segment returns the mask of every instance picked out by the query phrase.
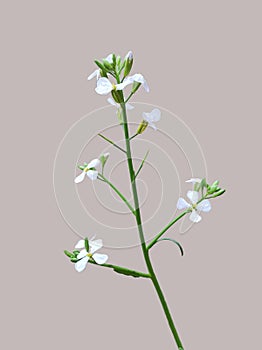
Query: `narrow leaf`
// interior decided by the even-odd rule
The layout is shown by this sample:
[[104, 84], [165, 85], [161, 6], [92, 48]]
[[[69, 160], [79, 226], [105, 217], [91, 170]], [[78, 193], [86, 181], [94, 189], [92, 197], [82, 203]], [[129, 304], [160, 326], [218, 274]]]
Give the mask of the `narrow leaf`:
[[127, 276], [131, 276], [135, 278], [137, 278], [141, 277], [140, 273], [136, 271], [131, 270], [116, 266], [112, 269], [117, 273], [122, 274]]
[[160, 241], [170, 241], [176, 244], [179, 248], [182, 256], [184, 255], [184, 251], [183, 248], [180, 243], [173, 239], [169, 238], [163, 238], [159, 239], [156, 243]]
[[135, 175], [135, 179], [137, 177], [142, 168], [147, 157], [149, 153], [149, 150], [148, 150], [139, 167]]

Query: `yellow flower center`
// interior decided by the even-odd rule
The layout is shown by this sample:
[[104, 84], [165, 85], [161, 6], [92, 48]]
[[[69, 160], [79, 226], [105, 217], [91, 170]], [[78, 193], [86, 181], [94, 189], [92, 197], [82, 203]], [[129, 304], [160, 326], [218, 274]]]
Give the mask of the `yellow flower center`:
[[90, 258], [92, 257], [92, 254], [91, 253], [87, 253], [87, 255], [86, 256]]

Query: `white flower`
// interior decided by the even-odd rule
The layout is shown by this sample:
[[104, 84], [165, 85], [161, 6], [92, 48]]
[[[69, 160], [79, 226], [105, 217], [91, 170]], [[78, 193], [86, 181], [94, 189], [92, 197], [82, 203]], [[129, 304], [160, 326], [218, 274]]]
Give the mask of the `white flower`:
[[94, 159], [90, 162], [89, 162], [85, 169], [83, 170], [81, 174], [76, 177], [74, 181], [75, 183], [79, 183], [83, 181], [86, 175], [87, 176], [92, 180], [92, 181], [97, 179], [98, 173], [98, 171], [94, 169], [100, 164], [100, 160], [98, 159]]
[[75, 269], [79, 272], [83, 271], [85, 269], [88, 262], [91, 257], [97, 264], [103, 264], [108, 260], [108, 256], [106, 254], [102, 254], [96, 253], [95, 252], [103, 247], [102, 241], [103, 240], [99, 239], [97, 240], [89, 240], [89, 251], [86, 250], [85, 245], [85, 241], [81, 240], [76, 244], [75, 248], [80, 249], [82, 249], [78, 255], [77, 254], [77, 259], [82, 259], [75, 263]]
[[133, 83], [134, 82], [141, 83], [144, 88], [146, 92], [149, 92], [149, 87], [145, 79], [142, 74], [138, 73], [131, 76], [126, 77], [122, 83], [118, 84], [120, 90], [124, 89], [125, 87]]
[[[118, 108], [119, 108], [119, 104], [116, 103], [114, 99], [110, 97], [110, 98], [107, 99], [108, 103]], [[133, 107], [130, 103], [126, 103], [126, 108], [127, 110], [131, 110], [134, 109], [134, 105]]]
[[123, 83], [117, 84], [112, 84], [108, 78], [102, 77], [97, 80], [97, 86], [95, 89], [96, 92], [101, 95], [105, 95], [109, 93], [113, 90], [121, 90], [126, 86], [123, 86]]
[[155, 130], [157, 130], [157, 128], [154, 123], [159, 121], [161, 117], [161, 113], [159, 109], [154, 109], [149, 113], [143, 113], [143, 118], [148, 124], [150, 126]]
[[184, 182], [190, 183], [194, 183], [193, 184], [197, 183], [201, 183], [202, 180], [198, 178], [192, 178]]
[[200, 222], [202, 218], [201, 217], [201, 216], [197, 213], [202, 211], [205, 212], [209, 212], [211, 209], [211, 205], [209, 200], [205, 199], [201, 201], [201, 202], [197, 204], [197, 203], [199, 199], [199, 193], [196, 191], [187, 191], [187, 196], [191, 202], [191, 204], [188, 203], [185, 199], [181, 198], [178, 199], [177, 206], [178, 209], [187, 209], [191, 208], [192, 211], [189, 218], [192, 222], [196, 223]]

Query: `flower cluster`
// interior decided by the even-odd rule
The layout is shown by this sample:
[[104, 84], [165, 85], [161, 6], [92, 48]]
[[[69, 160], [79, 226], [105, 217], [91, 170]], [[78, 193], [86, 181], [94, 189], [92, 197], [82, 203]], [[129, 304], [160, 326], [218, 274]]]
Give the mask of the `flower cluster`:
[[[108, 256], [105, 254], [95, 253], [104, 246], [101, 239], [95, 239], [97, 240], [85, 238], [78, 241], [73, 252], [70, 252], [66, 250], [64, 252], [70, 259], [74, 264], [75, 262], [75, 267], [76, 271], [81, 272], [86, 268], [88, 262], [90, 262], [101, 265], [106, 263], [107, 259], [108, 261]], [[81, 248], [81, 251], [77, 250]]]
[[109, 153], [105, 153], [101, 155], [100, 155], [99, 159], [94, 159], [88, 163], [84, 163], [84, 165], [81, 165], [77, 167], [81, 170], [82, 170], [82, 173], [75, 178], [74, 181], [77, 184], [81, 182], [85, 179], [86, 176], [93, 181], [97, 179], [99, 174], [98, 170], [96, 168], [101, 165], [102, 165], [102, 172], [105, 165], [110, 154]]
[[[142, 85], [147, 93], [149, 91], [149, 87], [145, 79], [142, 74], [138, 73], [131, 76], [128, 76], [133, 64], [133, 55], [130, 50], [125, 57], [123, 63], [120, 56], [116, 57], [116, 54], [111, 54], [101, 61], [95, 61], [95, 62], [99, 68], [92, 73], [88, 76], [88, 80], [92, 80], [95, 76], [97, 80], [97, 85], [95, 89], [96, 92], [101, 95], [106, 95], [114, 90], [118, 91], [122, 90], [127, 86], [133, 84], [132, 90], [138, 89], [139, 86]], [[116, 79], [116, 83], [112, 83], [109, 78], [109, 74]], [[121, 72], [122, 74], [122, 80], [121, 77]]]
[[187, 196], [190, 201], [190, 204], [183, 198], [179, 197], [177, 204], [177, 209], [186, 209], [190, 214], [189, 218], [192, 222], [197, 223], [203, 219], [200, 215], [201, 212], [209, 212], [211, 209], [211, 204], [209, 199], [217, 197], [223, 194], [225, 190], [218, 187], [219, 182], [215, 181], [212, 185], [208, 185], [205, 179], [193, 178], [186, 181], [188, 183], [192, 183], [194, 188], [187, 192]]

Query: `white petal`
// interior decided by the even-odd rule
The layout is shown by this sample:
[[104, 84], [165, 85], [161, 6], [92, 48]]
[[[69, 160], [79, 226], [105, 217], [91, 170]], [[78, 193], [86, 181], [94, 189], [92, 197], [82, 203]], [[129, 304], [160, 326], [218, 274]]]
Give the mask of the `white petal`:
[[134, 109], [134, 106], [129, 103], [126, 103], [126, 108], [127, 110], [131, 110]]
[[208, 212], [211, 210], [211, 204], [209, 200], [206, 199], [204, 200], [197, 205], [197, 208], [199, 211]]
[[87, 176], [93, 181], [97, 179], [98, 175], [98, 171], [94, 170], [91, 170], [87, 171]]
[[116, 84], [116, 90], [122, 90], [127, 86], [133, 83], [133, 79], [132, 81], [131, 77], [126, 77], [128, 78], [125, 78], [123, 82], [118, 84]]
[[187, 193], [187, 197], [190, 199], [191, 203], [195, 204], [198, 200], [199, 198], [199, 193], [196, 191], [188, 191]]
[[150, 90], [148, 85], [145, 79], [143, 85], [143, 86], [146, 92], [149, 92]]
[[196, 223], [200, 222], [202, 218], [201, 217], [197, 212], [196, 209], [195, 211], [194, 209], [190, 215], [189, 219], [193, 222]]
[[189, 183], [194, 183], [192, 184], [197, 183], [201, 183], [201, 179], [197, 178], [192, 178], [184, 182]]
[[178, 200], [177, 205], [177, 209], [183, 209], [191, 207], [191, 205], [184, 199], [180, 197]]
[[92, 256], [93, 258], [97, 264], [103, 264], [108, 260], [108, 256], [106, 254], [102, 254], [96, 253]]
[[113, 55], [112, 53], [108, 55], [105, 59], [105, 60], [111, 64], [112, 62], [113, 64], [113, 57], [112, 59]]
[[155, 124], [151, 122], [150, 122], [147, 124], [155, 130], [157, 130], [157, 128]]
[[74, 180], [75, 183], [79, 183], [83, 181], [85, 177], [86, 173], [84, 170], [80, 175], [77, 176]]
[[90, 253], [92, 254], [103, 247], [103, 243], [101, 239], [96, 239], [98, 240], [94, 240], [90, 241], [92, 240], [89, 241], [90, 249]]
[[108, 78], [103, 77], [99, 79], [98, 78], [97, 84], [97, 88], [96, 86], [95, 90], [98, 94], [105, 95], [112, 91], [113, 87], [112, 83], [107, 79]]
[[84, 248], [85, 246], [85, 242], [82, 238], [81, 240], [79, 240], [75, 246], [75, 248], [80, 249]]
[[143, 115], [143, 119], [147, 121], [148, 123], [157, 122], [159, 121], [161, 117], [161, 113], [159, 109], [154, 109], [149, 113], [144, 112]]
[[97, 79], [98, 80], [100, 76], [100, 70], [98, 69], [97, 68], [94, 72], [89, 75], [87, 79], [90, 80], [94, 78], [95, 76]]
[[152, 121], [156, 122], [160, 120], [161, 118], [161, 111], [158, 109], [154, 109], [151, 111], [151, 115]]
[[82, 259], [75, 263], [75, 267], [76, 271], [81, 272], [86, 268], [87, 263], [89, 259], [90, 258], [86, 257]]
[[88, 163], [87, 167], [88, 169], [93, 168], [95, 168], [100, 165], [100, 160], [98, 159], [94, 159]]
[[82, 249], [84, 250], [81, 250], [79, 254], [77, 256], [78, 259], [80, 259], [84, 258], [87, 254], [87, 253], [86, 249]]
[[107, 99], [108, 103], [114, 106], [118, 107], [117, 103], [115, 102], [113, 98], [111, 98], [111, 97]]

